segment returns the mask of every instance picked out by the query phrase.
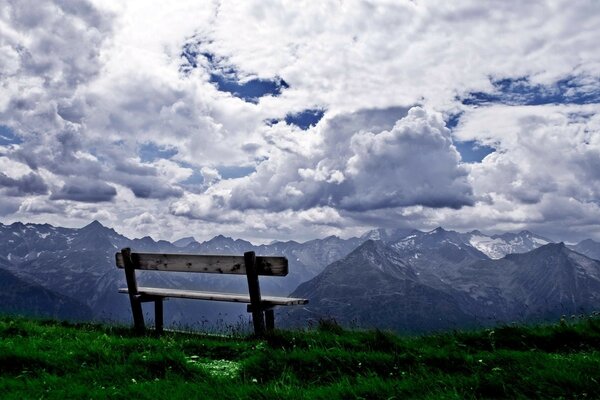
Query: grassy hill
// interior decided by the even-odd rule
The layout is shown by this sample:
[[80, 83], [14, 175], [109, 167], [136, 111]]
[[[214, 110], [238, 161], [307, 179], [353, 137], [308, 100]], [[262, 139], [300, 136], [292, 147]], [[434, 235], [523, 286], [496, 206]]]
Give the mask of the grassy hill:
[[314, 331], [278, 332], [264, 340], [179, 333], [168, 333], [161, 337], [135, 337], [129, 329], [122, 327], [66, 323], [9, 317], [0, 317], [0, 391], [3, 399], [54, 398], [102, 398], [131, 399], [135, 398], [272, 399], [320, 399], [353, 398], [376, 399], [425, 398], [435, 399], [492, 398], [600, 398], [600, 318], [596, 316], [531, 327], [507, 326], [472, 332], [459, 332], [419, 337], [402, 337], [378, 331], [364, 332], [346, 331], [331, 323], [324, 323]]

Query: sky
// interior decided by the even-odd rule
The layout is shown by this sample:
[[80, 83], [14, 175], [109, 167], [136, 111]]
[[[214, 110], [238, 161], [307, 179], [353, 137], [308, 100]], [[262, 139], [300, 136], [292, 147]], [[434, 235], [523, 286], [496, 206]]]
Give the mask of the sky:
[[95, 219], [129, 236], [172, 240], [191, 235], [200, 240], [223, 234], [262, 243], [274, 240], [305, 240], [331, 235], [354, 236], [376, 227], [444, 228], [495, 233], [527, 229], [555, 240], [600, 239], [600, 3], [596, 1], [342, 1], [218, 1], [0, 0], [0, 223], [19, 221], [79, 227]]

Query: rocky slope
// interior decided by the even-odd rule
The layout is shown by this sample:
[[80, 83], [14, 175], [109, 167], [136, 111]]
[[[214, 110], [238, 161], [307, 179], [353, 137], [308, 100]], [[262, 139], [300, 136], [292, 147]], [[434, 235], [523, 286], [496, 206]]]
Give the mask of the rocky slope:
[[525, 253], [508, 255], [501, 259], [492, 259], [465, 243], [454, 233], [439, 229], [424, 235], [416, 235], [388, 245], [381, 242], [368, 241], [344, 259], [330, 265], [318, 276], [300, 286], [291, 296], [306, 297], [312, 301], [302, 309], [282, 311], [281, 316], [285, 323], [294, 326], [302, 325], [303, 321], [331, 317], [345, 325], [387, 328], [399, 331], [425, 331], [474, 326], [485, 326], [516, 321], [532, 321], [556, 319], [563, 315], [589, 313], [600, 309], [600, 262], [573, 251], [562, 244], [550, 243]]

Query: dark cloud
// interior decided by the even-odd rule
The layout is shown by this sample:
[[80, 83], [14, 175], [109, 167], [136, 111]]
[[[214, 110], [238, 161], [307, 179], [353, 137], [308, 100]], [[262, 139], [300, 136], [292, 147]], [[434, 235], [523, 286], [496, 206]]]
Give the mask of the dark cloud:
[[180, 187], [175, 186], [164, 177], [159, 175], [157, 168], [147, 164], [140, 163], [132, 159], [125, 161], [115, 160], [116, 168], [113, 170], [105, 170], [102, 175], [104, 180], [114, 182], [125, 186], [131, 190], [137, 198], [146, 199], [166, 199], [172, 197], [182, 197], [183, 191]]
[[179, 188], [170, 185], [166, 182], [138, 181], [132, 181], [134, 180], [128, 182], [127, 186], [132, 190], [136, 197], [146, 199], [150, 198], [157, 199], [165, 199], [171, 197], [181, 197], [183, 194], [183, 190]]
[[45, 168], [56, 174], [66, 176], [77, 176], [98, 177], [102, 171], [103, 167], [98, 161], [90, 157], [82, 157], [82, 153], [87, 153], [88, 144], [83, 136], [75, 126], [67, 126], [65, 129], [54, 134], [37, 136], [34, 140], [29, 140], [22, 144], [16, 151], [12, 152], [11, 157], [27, 164], [30, 168], [35, 170], [41, 167]]
[[118, 163], [115, 166], [115, 171], [122, 172], [129, 175], [144, 176], [157, 176], [157, 169], [149, 165], [140, 164], [134, 160], [128, 160], [124, 161], [118, 160], [114, 160]]
[[48, 187], [42, 177], [35, 173], [31, 172], [28, 174], [16, 179], [8, 177], [5, 173], [0, 172], [0, 187], [5, 188], [5, 194], [12, 196], [23, 196], [33, 194], [48, 194]]
[[50, 200], [69, 200], [81, 202], [92, 203], [110, 201], [116, 196], [117, 192], [113, 186], [101, 181], [97, 181], [81, 178], [72, 178], [65, 183], [61, 189], [51, 195]]
[[0, 196], [0, 216], [7, 216], [12, 214], [19, 210], [19, 206], [20, 204], [19, 199], [17, 199], [13, 197], [6, 197], [2, 196], [1, 198]]

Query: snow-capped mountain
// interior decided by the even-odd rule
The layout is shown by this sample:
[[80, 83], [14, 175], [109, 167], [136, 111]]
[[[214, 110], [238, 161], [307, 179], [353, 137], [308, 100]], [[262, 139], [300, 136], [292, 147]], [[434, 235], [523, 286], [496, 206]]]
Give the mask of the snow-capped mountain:
[[[600, 262], [573, 251], [561, 243], [544, 245], [526, 253], [511, 254], [501, 259], [477, 258], [475, 253], [448, 243], [423, 254], [429, 259], [427, 263], [419, 263], [403, 248], [377, 241], [368, 241], [343, 259], [327, 266], [321, 274], [299, 286], [291, 295], [310, 298], [310, 303], [302, 308], [279, 311], [282, 321], [293, 326], [303, 326], [308, 321], [323, 318], [333, 318], [344, 325], [373, 328], [382, 328], [405, 332], [423, 332], [440, 329], [451, 329], [495, 325], [500, 323], [555, 320], [564, 314], [590, 313], [600, 309]], [[444, 257], [446, 246], [457, 248], [461, 257]], [[429, 234], [435, 235], [454, 237], [438, 230]]]
[[[402, 326], [407, 329], [436, 329], [443, 326], [458, 327], [480, 322], [480, 318], [509, 317], [500, 310], [513, 310], [525, 307], [540, 309], [539, 304], [524, 295], [531, 289], [540, 296], [554, 296], [558, 292], [562, 307], [581, 307], [582, 299], [565, 304], [571, 286], [565, 284], [557, 291], [540, 281], [549, 275], [558, 280], [562, 274], [543, 274], [544, 268], [560, 271], [546, 262], [565, 258], [547, 251], [535, 253], [548, 240], [529, 232], [489, 236], [477, 231], [462, 233], [438, 228], [428, 232], [409, 229], [382, 229], [371, 231], [359, 238], [342, 239], [334, 236], [301, 243], [290, 241], [257, 246], [249, 242], [220, 235], [201, 243], [190, 237], [172, 243], [147, 237], [130, 239], [96, 221], [80, 229], [54, 227], [47, 224], [0, 224], [0, 284], [8, 285], [0, 307], [0, 311], [11, 311], [8, 302], [51, 316], [129, 321], [131, 316], [127, 297], [116, 291], [125, 284], [123, 271], [115, 268], [114, 253], [124, 247], [131, 247], [134, 251], [209, 254], [240, 254], [251, 249], [260, 255], [283, 255], [289, 259], [290, 273], [286, 278], [261, 277], [261, 288], [264, 294], [286, 295], [293, 291], [312, 300], [308, 309], [318, 313], [339, 310], [345, 317], [381, 323], [380, 327]], [[205, 320], [221, 320], [227, 323], [239, 321], [239, 315], [248, 315], [242, 305], [172, 300], [164, 304], [166, 322], [193, 325]], [[141, 284], [219, 291], [247, 292], [247, 280], [208, 274], [162, 274], [143, 272], [138, 275]], [[592, 241], [584, 241], [561, 252], [569, 252], [567, 258], [587, 267], [568, 267], [574, 283], [588, 298], [593, 299], [595, 261], [573, 251], [595, 257], [599, 243]], [[380, 308], [355, 311], [356, 305], [372, 301]], [[280, 311], [299, 316], [296, 321], [306, 321], [306, 314], [290, 308]], [[518, 253], [529, 251], [523, 257], [535, 254], [521, 263]], [[37, 302], [18, 300], [25, 293]], [[50, 302], [58, 304], [57, 308], [39, 303]], [[534, 265], [538, 272], [527, 275]]]
[[361, 236], [361, 239], [364, 241], [368, 240], [381, 241], [385, 243], [389, 243], [397, 241], [418, 231], [414, 229], [410, 228], [406, 228], [388, 229], [380, 228], [378, 229], [370, 230]]
[[394, 243], [397, 249], [403, 248], [409, 250], [421, 247], [428, 248], [438, 240], [464, 247], [469, 246], [474, 248], [488, 257], [494, 259], [500, 259], [508, 254], [528, 252], [553, 241], [525, 230], [518, 233], [506, 233], [498, 235], [487, 235], [477, 230], [465, 233], [449, 231], [439, 227], [431, 231], [423, 232], [418, 230], [402, 229], [380, 229], [369, 231], [361, 237], [365, 240], [374, 240], [389, 244]]
[[446, 291], [429, 284], [421, 275], [392, 248], [379, 241], [368, 240], [345, 258], [329, 265], [321, 274], [299, 286], [292, 295], [310, 299], [310, 303], [301, 308], [292, 308], [279, 311], [278, 319], [285, 325], [303, 327], [322, 318], [332, 318], [343, 325], [370, 328], [389, 329], [406, 332], [420, 332], [451, 327], [456, 328], [475, 325], [476, 319], [461, 310], [459, 302], [450, 289]]
[[525, 230], [518, 233], [506, 233], [499, 235], [493, 235], [491, 236], [485, 235], [478, 231], [474, 231], [464, 234], [467, 239], [468, 243], [482, 252], [492, 259], [499, 259], [509, 254], [524, 253], [553, 242], [548, 239]]

